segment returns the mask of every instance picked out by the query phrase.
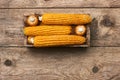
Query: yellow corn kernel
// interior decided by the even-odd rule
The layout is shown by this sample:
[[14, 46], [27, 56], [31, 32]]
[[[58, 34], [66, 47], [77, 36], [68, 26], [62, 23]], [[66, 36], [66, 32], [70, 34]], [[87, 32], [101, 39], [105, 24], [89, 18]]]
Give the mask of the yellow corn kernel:
[[42, 17], [42, 23], [45, 24], [77, 24], [75, 25], [82, 24], [86, 24], [91, 22], [92, 20], [91, 16], [86, 14], [64, 14], [50, 13], [45, 13], [47, 14], [43, 14]]
[[51, 36], [37, 36], [33, 38], [30, 39], [33, 41], [29, 41], [27, 42], [32, 42], [33, 43], [35, 47], [45, 47], [54, 46], [58, 46], [71, 45], [78, 45], [82, 44], [86, 42], [86, 38], [81, 36], [71, 35], [55, 35]]
[[40, 36], [53, 35], [65, 35], [70, 34], [72, 30], [70, 29], [72, 29], [71, 26], [52, 26], [48, 25], [50, 26], [44, 25], [46, 26], [40, 26], [28, 27], [24, 28], [24, 34], [28, 36]]

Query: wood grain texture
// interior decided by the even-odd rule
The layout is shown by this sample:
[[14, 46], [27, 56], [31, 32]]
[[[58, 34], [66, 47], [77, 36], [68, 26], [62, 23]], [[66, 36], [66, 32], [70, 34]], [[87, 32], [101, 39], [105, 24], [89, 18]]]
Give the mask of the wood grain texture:
[[50, 7], [48, 8], [61, 7], [69, 7], [67, 8], [72, 7], [120, 7], [120, 2], [119, 2], [120, 0], [73, 0], [75, 1], [71, 0], [0, 0], [1, 4], [0, 2], [0, 8], [43, 8]]
[[87, 9], [0, 9], [0, 38], [1, 36], [0, 42], [0, 46], [25, 46], [24, 43], [25, 35], [24, 37], [23, 30], [24, 25], [23, 22], [23, 14], [31, 13], [36, 12], [34, 13], [42, 14], [48, 12], [65, 13], [83, 13], [90, 14], [93, 18], [93, 20], [91, 24], [89, 24], [91, 31], [91, 46], [120, 46], [120, 35], [119, 37], [120, 31], [120, 17], [119, 12], [120, 14], [120, 9], [95, 9], [93, 8], [89, 9], [85, 8]]
[[[116, 78], [120, 79], [120, 47], [100, 47], [82, 48], [43, 48], [39, 49], [33, 48], [14, 48], [10, 47], [8, 48], [0, 48], [1, 58], [1, 70], [2, 80], [39, 80], [37, 79], [46, 80], [98, 80], [96, 79], [103, 80], [117, 80]], [[11, 65], [8, 65], [9, 60], [11, 63]], [[6, 63], [7, 60], [7, 65]]]
[[[120, 80], [120, 35], [119, 37], [120, 31], [120, 0], [67, 0], [0, 0], [0, 54], [0, 80]], [[35, 13], [42, 14], [48, 12], [69, 13], [86, 13], [90, 14], [93, 18], [93, 20], [91, 24], [89, 24], [89, 25], [91, 29], [91, 46], [93, 47], [87, 48], [34, 48], [28, 48], [24, 47], [24, 41], [25, 37], [23, 33], [23, 29], [24, 25], [23, 22], [23, 14], [31, 13]], [[9, 47], [11, 46], [16, 46], [14, 47]]]

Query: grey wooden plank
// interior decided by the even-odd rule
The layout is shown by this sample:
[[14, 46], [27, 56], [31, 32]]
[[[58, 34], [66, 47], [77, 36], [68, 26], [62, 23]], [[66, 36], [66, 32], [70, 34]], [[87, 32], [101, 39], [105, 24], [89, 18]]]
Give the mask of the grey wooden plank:
[[73, 0], [75, 1], [71, 0], [0, 0], [1, 4], [0, 2], [0, 8], [36, 8], [51, 7], [120, 7], [120, 3], [119, 2], [120, 0]]
[[23, 26], [24, 28], [23, 19], [23, 15], [28, 13], [30, 14], [34, 12], [38, 14], [42, 14], [47, 12], [66, 13], [81, 13], [90, 14], [93, 18], [93, 20], [91, 24], [89, 25], [91, 30], [91, 46], [120, 46], [120, 35], [119, 37], [120, 31], [120, 17], [119, 12], [120, 14], [120, 9], [95, 9], [93, 8], [89, 9], [85, 8], [87, 9], [0, 9], [0, 38], [1, 36], [0, 42], [0, 46], [25, 46], [24, 43], [25, 37], [23, 33]]
[[[35, 75], [35, 77], [31, 76], [32, 75], [28, 76], [30, 75], [26, 75], [24, 76], [1, 76], [3, 77], [2, 80], [17, 80], [15, 79], [20, 80], [27, 80], [25, 79], [33, 80], [37, 80], [41, 79], [44, 80], [42, 79], [47, 80], [69, 80], [67, 79], [72, 80], [73, 80], [73, 78], [71, 79], [67, 78], [63, 78], [52, 76], [45, 76]], [[120, 75], [115, 75], [109, 79], [108, 80], [120, 80]], [[94, 79], [90, 78], [88, 79], [83, 79], [86, 80], [98, 80], [96, 79], [102, 80], [106, 80], [108, 79], [102, 78], [92, 78]], [[74, 78], [74, 80], [79, 80], [79, 78]], [[82, 80], [81, 78], [80, 80]]]
[[95, 79], [102, 80], [112, 80], [116, 78], [119, 78], [120, 74], [120, 67], [119, 69], [120, 63], [120, 47], [100, 47], [82, 48], [42, 48], [38, 49], [34, 48], [16, 48], [10, 47], [8, 48], [0, 48], [1, 54], [1, 70], [2, 80], [25, 80], [27, 79], [32, 80], [36, 80], [40, 79], [45, 80], [54, 80], [52, 79], [61, 80], [97, 80]]

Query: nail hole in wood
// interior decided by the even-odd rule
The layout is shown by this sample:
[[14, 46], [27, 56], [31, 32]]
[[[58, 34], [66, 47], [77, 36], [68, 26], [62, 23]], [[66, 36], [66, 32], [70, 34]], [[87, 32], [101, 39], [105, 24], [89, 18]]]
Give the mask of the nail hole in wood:
[[93, 73], [97, 73], [99, 70], [100, 69], [96, 66], [95, 65], [92, 69]]
[[11, 66], [12, 65], [12, 61], [8, 59], [3, 63], [7, 66]]

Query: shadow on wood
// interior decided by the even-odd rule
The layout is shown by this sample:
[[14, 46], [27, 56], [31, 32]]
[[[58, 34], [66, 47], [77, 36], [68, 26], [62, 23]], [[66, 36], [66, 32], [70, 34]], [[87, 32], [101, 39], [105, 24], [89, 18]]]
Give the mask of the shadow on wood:
[[83, 55], [84, 52], [85, 54], [88, 48], [83, 48], [69, 47], [49, 47], [47, 48], [28, 48], [31, 53], [35, 53], [32, 55], [38, 54], [42, 54], [53, 55], [57, 55], [61, 54], [59, 55], [70, 54], [75, 54], [73, 53], [77, 54], [75, 53], [82, 55]]

